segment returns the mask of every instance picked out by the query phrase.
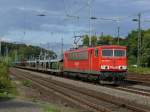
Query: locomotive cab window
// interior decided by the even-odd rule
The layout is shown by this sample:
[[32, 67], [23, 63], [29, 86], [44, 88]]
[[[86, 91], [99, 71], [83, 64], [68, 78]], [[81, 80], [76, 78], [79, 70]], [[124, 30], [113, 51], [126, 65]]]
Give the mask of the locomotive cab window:
[[114, 56], [119, 57], [126, 56], [125, 50], [114, 50]]
[[102, 50], [102, 56], [113, 56], [113, 50], [109, 50], [105, 49], [106, 50]]

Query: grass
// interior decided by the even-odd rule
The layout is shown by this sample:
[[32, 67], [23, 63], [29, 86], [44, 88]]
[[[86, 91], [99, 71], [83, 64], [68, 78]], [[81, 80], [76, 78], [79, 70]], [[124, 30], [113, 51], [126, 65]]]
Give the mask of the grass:
[[61, 112], [58, 108], [52, 105], [44, 105], [43, 108], [44, 112]]
[[142, 67], [136, 67], [138, 68], [134, 67], [128, 67], [128, 71], [131, 73], [135, 73], [144, 75], [145, 74], [150, 74], [150, 68]]
[[40, 103], [39, 105], [43, 108], [43, 112], [80, 112], [80, 110], [69, 108], [71, 107], [60, 106], [62, 105], [57, 105], [49, 103]]
[[24, 80], [22, 83], [23, 85], [27, 87], [31, 87], [32, 85], [32, 81], [28, 80]]
[[13, 85], [10, 78], [8, 74], [9, 74], [9, 64], [7, 59], [2, 59], [1, 57], [0, 62], [0, 98], [3, 98], [8, 96], [9, 97], [13, 95], [11, 94], [16, 94], [16, 90], [15, 85]]

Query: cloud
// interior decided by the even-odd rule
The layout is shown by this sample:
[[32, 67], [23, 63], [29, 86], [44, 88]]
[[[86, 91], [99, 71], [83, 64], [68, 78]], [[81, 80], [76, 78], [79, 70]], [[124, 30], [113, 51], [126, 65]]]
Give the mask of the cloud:
[[9, 38], [7, 37], [6, 37], [0, 37], [0, 41], [11, 42], [13, 41]]
[[80, 32], [88, 30], [88, 28], [81, 26], [76, 26], [72, 24], [64, 25], [60, 25], [56, 24], [58, 25], [54, 24], [43, 24], [41, 27], [41, 29], [44, 29], [48, 31], [48, 30], [55, 33], [56, 32], [66, 33], [71, 32]]
[[[83, 34], [89, 32], [89, 7], [86, 0], [30, 0], [0, 0], [0, 11], [1, 15], [0, 26], [0, 36], [3, 36], [4, 38], [16, 41], [16, 40], [20, 40], [21, 37], [24, 37], [24, 33], [26, 33], [24, 40], [28, 41], [36, 39], [37, 42], [60, 41], [61, 38], [60, 33], [65, 37], [65, 43], [72, 42], [69, 38], [74, 36], [74, 32], [81, 32], [78, 34]], [[124, 19], [120, 23], [121, 31], [121, 35], [125, 36], [133, 29], [137, 28], [137, 24], [132, 22], [132, 19], [137, 17], [137, 13], [147, 9], [148, 11], [150, 3], [149, 0], [95, 0], [91, 0], [91, 16], [108, 18], [117, 17], [121, 17]], [[92, 29], [99, 34], [103, 32], [106, 34], [116, 35], [116, 29], [118, 24], [116, 22], [112, 21], [95, 20], [91, 20], [91, 29]], [[142, 15], [142, 19], [149, 18], [149, 11]], [[80, 19], [66, 17], [67, 14], [80, 17]], [[39, 14], [45, 14], [46, 16], [41, 17], [37, 16]], [[147, 28], [150, 26], [143, 24], [143, 28]], [[56, 38], [49, 39], [50, 36], [51, 36]], [[53, 36], [49, 33], [53, 32]], [[42, 36], [46, 37], [43, 40]]]

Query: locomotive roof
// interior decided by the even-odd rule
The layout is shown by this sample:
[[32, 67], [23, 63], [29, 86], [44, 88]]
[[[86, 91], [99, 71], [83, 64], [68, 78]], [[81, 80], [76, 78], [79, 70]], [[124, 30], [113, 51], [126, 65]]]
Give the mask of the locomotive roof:
[[119, 48], [126, 49], [127, 47], [126, 46], [114, 45], [102, 45], [104, 46], [99, 46], [97, 47], [106, 48]]
[[109, 48], [107, 49], [112, 48], [126, 49], [127, 47], [126, 46], [114, 45], [104, 45], [100, 46], [92, 47], [85, 48], [73, 49], [65, 52], [70, 52], [79, 51], [83, 51], [88, 49], [88, 50], [96, 48]]

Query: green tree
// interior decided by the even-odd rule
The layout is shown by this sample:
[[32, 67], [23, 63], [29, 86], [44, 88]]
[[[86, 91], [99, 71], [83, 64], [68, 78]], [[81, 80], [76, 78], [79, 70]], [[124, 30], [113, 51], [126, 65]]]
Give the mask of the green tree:
[[137, 38], [138, 32], [136, 31], [132, 31], [132, 32], [128, 34], [127, 38], [128, 42], [128, 53], [130, 56], [134, 56], [136, 59], [137, 55]]
[[110, 35], [103, 35], [105, 36], [100, 36], [98, 41], [98, 45], [111, 45], [113, 42], [113, 37]]
[[48, 56], [52, 57], [52, 56], [56, 55], [53, 51], [47, 50], [43, 48], [37, 47], [39, 46], [35, 46], [29, 45], [29, 46], [25, 44], [19, 44], [4, 42], [2, 42], [2, 56], [5, 56], [6, 52], [6, 45], [8, 49], [9, 56], [12, 57], [13, 61], [16, 57], [17, 54], [17, 58], [20, 60], [28, 59], [32, 56], [36, 56], [35, 57], [39, 56], [39, 55], [41, 51], [41, 48], [43, 52], [47, 52]]
[[148, 30], [144, 32], [142, 39], [142, 44], [141, 55], [142, 53], [141, 60], [141, 64], [144, 66], [150, 66], [150, 30]]
[[[137, 60], [138, 44], [138, 31], [134, 31], [136, 30], [132, 31], [132, 32], [128, 34], [127, 39], [128, 44], [127, 42], [128, 49], [128, 58], [130, 63], [128, 64], [136, 64]], [[150, 46], [149, 48], [150, 42], [150, 29], [148, 30], [143, 30], [141, 31], [142, 43], [141, 54], [140, 61], [142, 66], [148, 66], [146, 65], [150, 66], [149, 54], [149, 50]], [[134, 59], [134, 61], [130, 61], [132, 60]]]
[[91, 42], [92, 46], [96, 46], [97, 44], [97, 37], [96, 36], [92, 36], [91, 38]]
[[[82, 40], [83, 47], [84, 46], [89, 46], [89, 36], [87, 35], [85, 35]], [[97, 44], [97, 37], [95, 36], [91, 36], [91, 42], [92, 46], [96, 46]]]
[[82, 41], [83, 46], [89, 46], [89, 36], [88, 35], [84, 35]]

